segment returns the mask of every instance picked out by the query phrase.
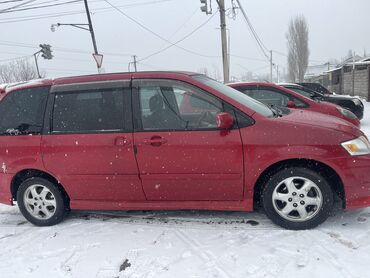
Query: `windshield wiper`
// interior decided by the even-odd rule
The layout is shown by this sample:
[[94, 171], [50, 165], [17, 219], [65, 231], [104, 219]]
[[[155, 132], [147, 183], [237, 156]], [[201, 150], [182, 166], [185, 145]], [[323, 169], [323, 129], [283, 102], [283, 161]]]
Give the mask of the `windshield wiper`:
[[273, 105], [271, 105], [270, 108], [272, 111], [274, 115], [274, 117], [282, 117], [283, 115], [283, 114], [282, 110], [278, 108]]

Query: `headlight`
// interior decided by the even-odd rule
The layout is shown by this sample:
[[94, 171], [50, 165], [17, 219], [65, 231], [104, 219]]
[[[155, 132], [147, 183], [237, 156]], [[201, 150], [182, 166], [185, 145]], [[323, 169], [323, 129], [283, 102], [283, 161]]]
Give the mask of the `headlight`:
[[360, 101], [358, 98], [355, 98], [353, 99], [352, 100], [356, 106], [362, 105], [361, 99]]
[[345, 142], [341, 143], [341, 144], [346, 150], [349, 154], [353, 156], [370, 154], [370, 144], [366, 137], [362, 136], [358, 137], [360, 138], [355, 139]]
[[355, 119], [358, 117], [355, 114], [348, 110], [339, 106], [336, 107], [339, 112], [344, 116], [347, 118], [351, 119]]

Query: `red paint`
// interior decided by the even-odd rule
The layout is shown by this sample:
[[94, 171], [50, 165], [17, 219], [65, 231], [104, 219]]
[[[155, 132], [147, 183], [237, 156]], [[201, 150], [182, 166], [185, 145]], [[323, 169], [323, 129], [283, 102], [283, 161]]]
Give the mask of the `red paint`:
[[218, 113], [216, 116], [217, 127], [221, 129], [231, 129], [234, 124], [234, 120], [233, 116], [229, 113], [225, 112], [220, 112], [222, 113]]
[[[57, 179], [69, 195], [72, 209], [200, 209], [249, 211], [253, 209], [253, 193], [256, 182], [262, 173], [273, 164], [290, 159], [308, 159], [318, 161], [330, 167], [338, 174], [344, 185], [346, 206], [352, 208], [370, 206], [370, 179], [367, 174], [370, 168], [370, 156], [351, 157], [339, 144], [364, 134], [357, 128], [337, 118], [304, 110], [293, 109], [289, 115], [277, 118], [267, 118], [234, 100], [192, 78], [192, 73], [176, 72], [144, 72], [132, 73], [97, 75], [63, 78], [43, 81], [39, 84], [24, 84], [20, 87], [8, 88], [1, 98], [15, 90], [40, 86], [95, 82], [109, 80], [150, 79], [171, 79], [189, 83], [223, 100], [253, 119], [255, 123], [247, 127], [228, 130], [171, 131], [149, 131], [118, 133], [15, 136], [0, 136], [0, 161], [5, 167], [0, 172], [0, 203], [11, 204], [12, 196], [10, 190], [11, 182], [17, 173], [26, 169], [36, 169], [47, 173]], [[316, 107], [305, 99], [314, 112], [321, 105], [331, 111], [332, 105], [317, 103]], [[218, 118], [224, 123], [231, 119], [223, 113]]]

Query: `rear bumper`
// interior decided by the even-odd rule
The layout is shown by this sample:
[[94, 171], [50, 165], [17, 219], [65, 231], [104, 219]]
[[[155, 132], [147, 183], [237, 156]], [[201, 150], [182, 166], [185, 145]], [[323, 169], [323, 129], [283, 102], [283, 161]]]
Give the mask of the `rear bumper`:
[[352, 209], [353, 208], [361, 208], [370, 206], [370, 155], [366, 155], [364, 156], [350, 157], [341, 158], [337, 158], [330, 161], [341, 178], [344, 186], [345, 198], [345, 202], [346, 208]]
[[8, 174], [0, 173], [0, 203], [2, 203], [8, 205], [13, 205], [12, 195], [10, 190], [10, 186], [13, 175]]

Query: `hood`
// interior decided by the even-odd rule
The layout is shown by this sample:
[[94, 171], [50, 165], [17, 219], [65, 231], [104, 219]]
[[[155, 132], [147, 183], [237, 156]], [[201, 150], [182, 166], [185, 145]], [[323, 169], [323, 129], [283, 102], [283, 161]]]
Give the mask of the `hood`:
[[335, 99], [339, 99], [337, 100], [342, 99], [347, 100], [356, 99], [354, 98], [359, 99], [359, 98], [353, 96], [345, 95], [325, 95], [325, 98]]
[[337, 117], [332, 116], [310, 111], [295, 109], [289, 114], [278, 119], [279, 120], [292, 123], [301, 125], [314, 126], [331, 130], [335, 130], [337, 131], [346, 133], [351, 136], [356, 137], [363, 135], [363, 132], [358, 128], [352, 124], [348, 122]]

